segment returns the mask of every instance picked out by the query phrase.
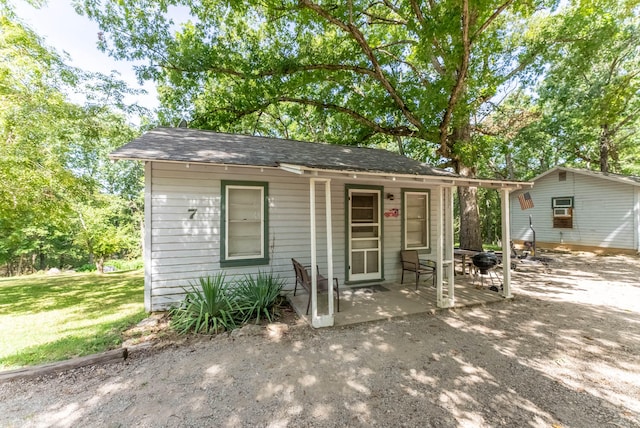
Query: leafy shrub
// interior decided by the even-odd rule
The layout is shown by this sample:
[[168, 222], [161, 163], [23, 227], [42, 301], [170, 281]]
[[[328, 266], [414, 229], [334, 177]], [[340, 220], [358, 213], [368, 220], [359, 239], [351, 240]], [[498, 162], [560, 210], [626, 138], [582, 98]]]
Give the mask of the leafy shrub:
[[143, 261], [140, 259], [129, 260], [113, 259], [105, 262], [105, 266], [110, 266], [114, 268], [118, 271], [124, 271], [141, 269], [143, 266]]
[[256, 277], [248, 275], [243, 278], [234, 289], [234, 298], [243, 310], [245, 317], [242, 322], [248, 322], [255, 318], [257, 324], [260, 322], [262, 315], [271, 322], [274, 311], [280, 299], [280, 294], [284, 285], [284, 280], [272, 274], [266, 274], [259, 271]]
[[201, 277], [197, 284], [190, 283], [190, 290], [185, 289], [186, 297], [178, 307], [171, 309], [170, 313], [171, 319], [171, 325], [180, 335], [192, 331], [196, 333], [217, 333], [227, 330], [231, 330], [237, 327], [237, 320], [243, 317], [242, 311], [234, 300], [225, 282], [225, 274], [219, 274], [212, 276]]
[[77, 272], [92, 272], [97, 270], [96, 265], [91, 263], [87, 263], [89, 264], [85, 264], [74, 269]]
[[271, 322], [281, 298], [280, 294], [284, 285], [284, 281], [275, 275], [258, 272], [257, 276], [248, 275], [230, 285], [226, 283], [225, 275], [221, 273], [211, 276], [200, 277], [197, 283], [190, 283], [189, 289], [184, 288], [186, 295], [180, 305], [170, 310], [171, 326], [180, 334], [185, 334], [189, 332], [202, 333], [217, 333], [230, 330], [255, 319], [258, 324], [263, 317]]

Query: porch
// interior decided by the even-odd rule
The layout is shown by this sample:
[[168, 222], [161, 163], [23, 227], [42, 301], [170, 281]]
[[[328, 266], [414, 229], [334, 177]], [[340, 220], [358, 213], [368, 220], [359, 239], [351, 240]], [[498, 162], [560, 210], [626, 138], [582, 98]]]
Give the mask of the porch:
[[[342, 326], [379, 320], [385, 320], [420, 313], [434, 313], [440, 309], [436, 304], [437, 298], [436, 294], [437, 290], [429, 279], [420, 284], [417, 291], [414, 282], [410, 281], [403, 284], [398, 282], [369, 285], [351, 288], [347, 287], [341, 287], [340, 298], [340, 312], [335, 311], [337, 307], [334, 302], [334, 326]], [[470, 275], [456, 276], [455, 289], [455, 302], [452, 308], [459, 308], [492, 303], [503, 301], [504, 297], [500, 293], [489, 290], [486, 278], [483, 287], [478, 287], [479, 281], [474, 284]], [[309, 315], [305, 314], [309, 295], [303, 290], [299, 290], [294, 297], [292, 291], [287, 297], [297, 314], [311, 324], [312, 307], [309, 311]], [[318, 314], [327, 313], [327, 301], [326, 294], [321, 294], [318, 300]]]

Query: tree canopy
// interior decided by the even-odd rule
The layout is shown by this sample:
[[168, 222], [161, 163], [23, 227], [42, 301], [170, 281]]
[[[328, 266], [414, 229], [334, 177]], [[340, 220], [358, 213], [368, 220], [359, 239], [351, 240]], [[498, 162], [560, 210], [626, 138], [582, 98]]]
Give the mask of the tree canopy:
[[632, 2], [613, 2], [583, 2], [568, 8], [565, 19], [559, 27], [558, 33], [571, 35], [553, 48], [551, 65], [539, 90], [541, 104], [545, 113], [545, 127], [548, 131], [550, 142], [556, 145], [567, 161], [596, 168], [602, 171], [640, 172], [638, 162], [638, 130], [640, 123], [640, 21], [637, 13], [633, 13]]
[[[633, 174], [640, 174], [640, 42], [640, 0], [534, 0], [519, 2], [512, 0], [395, 0], [334, 2], [317, 0], [204, 2], [191, 0], [104, 2], [97, 0], [76, 0], [76, 10], [99, 23], [98, 46], [119, 60], [136, 60], [139, 79], [154, 81], [161, 99], [157, 123], [172, 126], [185, 119], [191, 127], [344, 144], [382, 147], [469, 176], [527, 179], [555, 165], [562, 164]], [[138, 132], [123, 116], [136, 110], [121, 101], [129, 88], [115, 77], [88, 73], [72, 68], [2, 3], [0, 45], [0, 132], [5, 143], [0, 154], [0, 225], [7, 238], [0, 241], [0, 261], [17, 260], [72, 241], [77, 251], [103, 257], [106, 253], [134, 245], [126, 236], [116, 236], [115, 230], [135, 230], [139, 217], [125, 221], [122, 212], [140, 214], [141, 167], [130, 163], [108, 164], [105, 153], [131, 139]], [[494, 192], [460, 187], [457, 202], [460, 212], [460, 245], [469, 248], [481, 247], [483, 239], [498, 239], [499, 201]], [[85, 94], [85, 104], [69, 102], [68, 90]], [[114, 233], [95, 233], [101, 227]]]
[[[88, 260], [92, 255], [72, 245], [82, 230], [81, 213], [108, 197], [139, 203], [142, 172], [140, 165], [125, 163], [114, 165], [108, 162], [107, 153], [133, 138], [139, 132], [130, 125], [121, 110], [106, 101], [109, 93], [103, 89], [95, 91], [95, 87], [112, 87], [111, 94], [127, 91], [126, 85], [110, 76], [87, 73], [66, 65], [65, 59], [44, 44], [41, 38], [23, 23], [6, 7], [0, 7], [0, 158], [0, 263], [6, 265], [9, 272], [20, 273], [26, 269], [63, 265]], [[82, 105], [69, 101], [70, 91], [85, 94], [86, 103]], [[122, 245], [110, 253], [137, 251], [135, 247]], [[102, 229], [111, 223], [109, 218], [103, 217]], [[135, 218], [127, 221], [135, 224]]]
[[[176, 121], [185, 115], [195, 127], [257, 132], [350, 144], [396, 144], [396, 137], [413, 139], [423, 146], [418, 152], [428, 160], [440, 162], [455, 152], [450, 136], [452, 127], [474, 113], [496, 94], [497, 88], [534, 63], [539, 44], [532, 35], [529, 41], [522, 21], [547, 4], [541, 2], [519, 5], [512, 1], [445, 1], [422, 4], [415, 2], [314, 2], [307, 0], [296, 2], [223, 2], [205, 5], [192, 1], [146, 2], [134, 1], [106, 7], [100, 2], [87, 0], [79, 10], [99, 22], [105, 32], [103, 48], [118, 59], [145, 60], [146, 64], [138, 69], [140, 78], [155, 80], [159, 86], [167, 121]], [[170, 6], [181, 6], [188, 9], [191, 19], [178, 25], [170, 17]]]
[[[524, 3], [507, 0], [418, 2], [414, 1], [383, 1], [315, 2], [311, 0], [201, 3], [196, 1], [126, 2], [106, 6], [96, 0], [86, 0], [78, 10], [97, 21], [105, 33], [102, 47], [116, 58], [147, 61], [139, 70], [139, 77], [156, 81], [164, 109], [160, 120], [173, 124], [185, 116], [193, 127], [351, 144], [384, 146], [472, 177], [490, 149], [479, 139], [472, 139], [474, 129], [492, 108], [491, 101], [505, 84], [532, 72], [545, 45], [543, 32], [535, 31], [538, 16], [556, 4], [552, 1], [538, 0]], [[468, 190], [460, 199], [468, 226], [460, 238], [470, 247], [481, 245], [477, 231], [478, 217], [474, 191]], [[176, 6], [189, 12], [190, 19], [175, 23], [170, 17]]]

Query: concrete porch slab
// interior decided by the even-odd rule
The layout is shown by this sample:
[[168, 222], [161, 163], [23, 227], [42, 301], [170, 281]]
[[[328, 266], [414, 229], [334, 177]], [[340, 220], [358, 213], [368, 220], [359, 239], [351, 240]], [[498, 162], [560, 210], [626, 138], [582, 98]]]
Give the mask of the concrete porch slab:
[[[416, 291], [414, 284], [384, 283], [351, 288], [341, 286], [340, 301], [340, 312], [335, 312], [334, 319], [334, 326], [342, 326], [379, 320], [390, 319], [420, 313], [434, 313], [442, 308], [436, 307], [436, 288], [427, 283], [421, 284]], [[486, 285], [480, 288], [473, 284], [470, 278], [456, 278], [455, 291], [455, 308], [486, 304], [505, 300], [498, 292], [490, 291]], [[309, 296], [305, 291], [298, 291], [294, 297], [292, 292], [288, 296], [289, 301], [298, 315], [310, 323], [311, 319], [311, 308], [309, 309], [310, 315], [305, 315]], [[327, 314], [327, 294], [318, 294], [318, 315]], [[338, 309], [334, 298], [334, 310]]]

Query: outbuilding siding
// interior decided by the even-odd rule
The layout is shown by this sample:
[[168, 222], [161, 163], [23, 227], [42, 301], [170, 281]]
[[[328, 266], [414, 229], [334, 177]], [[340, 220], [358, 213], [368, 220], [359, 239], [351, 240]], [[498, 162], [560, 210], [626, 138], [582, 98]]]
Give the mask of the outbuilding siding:
[[[620, 182], [568, 170], [565, 181], [559, 181], [558, 170], [536, 180], [533, 189], [529, 191], [535, 205], [533, 209], [521, 210], [517, 196], [520, 192], [515, 193], [511, 200], [511, 214], [512, 240], [533, 241], [533, 234], [529, 226], [529, 215], [531, 215], [537, 242], [546, 243], [634, 250], [638, 250], [638, 211], [637, 202], [638, 187]], [[573, 228], [553, 228], [553, 216], [551, 202], [553, 197], [574, 197]]]

